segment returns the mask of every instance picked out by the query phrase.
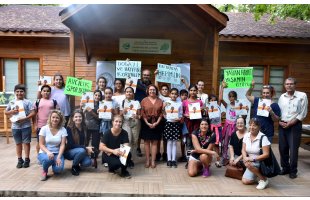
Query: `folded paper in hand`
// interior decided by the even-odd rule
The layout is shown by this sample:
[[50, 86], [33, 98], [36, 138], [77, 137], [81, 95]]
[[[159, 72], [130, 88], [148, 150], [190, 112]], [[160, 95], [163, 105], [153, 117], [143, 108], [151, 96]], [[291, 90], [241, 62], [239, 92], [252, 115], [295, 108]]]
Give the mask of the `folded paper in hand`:
[[125, 145], [121, 144], [120, 147], [120, 151], [125, 153], [121, 156], [120, 155], [120, 159], [121, 163], [125, 166], [126, 165], [126, 161], [131, 148], [130, 146]]

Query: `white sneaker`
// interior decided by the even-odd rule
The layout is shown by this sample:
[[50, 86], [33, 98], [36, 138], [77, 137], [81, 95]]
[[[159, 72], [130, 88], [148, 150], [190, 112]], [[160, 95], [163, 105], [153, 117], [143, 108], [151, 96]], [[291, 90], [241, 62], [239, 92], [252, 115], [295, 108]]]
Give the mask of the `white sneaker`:
[[108, 163], [104, 163], [104, 165], [103, 163], [104, 167], [108, 167]]
[[256, 188], [259, 190], [262, 190], [266, 188], [269, 182], [267, 178], [264, 182], [264, 180], [259, 180], [259, 183]]

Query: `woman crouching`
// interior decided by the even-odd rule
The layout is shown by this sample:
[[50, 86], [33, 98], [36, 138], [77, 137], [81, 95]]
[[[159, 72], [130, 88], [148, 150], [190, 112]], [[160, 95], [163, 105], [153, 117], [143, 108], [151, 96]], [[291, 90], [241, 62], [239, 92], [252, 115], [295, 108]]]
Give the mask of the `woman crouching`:
[[196, 176], [203, 169], [202, 177], [207, 177], [211, 175], [210, 171], [210, 167], [212, 160], [212, 155], [219, 159], [219, 155], [216, 152], [212, 150], [214, 147], [216, 139], [216, 137], [215, 133], [211, 132], [208, 121], [206, 119], [202, 119], [200, 123], [200, 125], [199, 129], [194, 131], [192, 134], [192, 142], [194, 147], [189, 158], [188, 167], [188, 175], [192, 177]]
[[[258, 177], [259, 183], [256, 188], [260, 190], [265, 189], [269, 182], [267, 178], [261, 174], [259, 167], [260, 167], [260, 161], [261, 161], [269, 157], [270, 148], [270, 144], [271, 144], [267, 138], [268, 137], [264, 137], [263, 138], [264, 134], [258, 130], [260, 130], [260, 124], [258, 119], [256, 118], [252, 118], [249, 123], [249, 132], [245, 134], [243, 141], [242, 154], [244, 163], [247, 169], [243, 175], [242, 180], [243, 184], [252, 184], [256, 181], [256, 177]], [[262, 148], [263, 154], [260, 155], [260, 141], [261, 137], [263, 137], [262, 144]]]
[[87, 140], [86, 139], [86, 134], [87, 130], [85, 122], [85, 118], [83, 114], [83, 111], [78, 109], [73, 112], [69, 120], [67, 131], [68, 136], [67, 137], [67, 144], [66, 149], [64, 154], [64, 158], [68, 160], [72, 160], [72, 167], [71, 171], [72, 175], [78, 176], [82, 167], [86, 167], [93, 166], [97, 169], [97, 165], [96, 156], [93, 156], [93, 159], [90, 158], [90, 155], [94, 154], [93, 147], [86, 147]]
[[127, 164], [123, 165], [120, 160], [120, 157], [126, 157], [126, 152], [122, 151], [121, 152], [120, 145], [129, 146], [129, 142], [128, 133], [123, 129], [122, 128], [123, 119], [121, 115], [114, 115], [112, 121], [112, 128], [106, 131], [103, 136], [99, 149], [103, 152], [103, 156], [104, 160], [108, 163], [109, 171], [111, 173], [116, 173], [117, 169], [121, 168], [121, 172], [120, 176], [126, 178], [131, 178], [130, 174], [127, 170], [128, 161], [132, 160], [131, 159], [131, 153], [129, 152], [126, 159], [126, 163]]
[[65, 148], [67, 133], [66, 129], [64, 127], [65, 120], [63, 114], [58, 110], [52, 110], [48, 118], [47, 125], [42, 127], [39, 133], [39, 142], [40, 150], [38, 155], [38, 159], [42, 164], [43, 170], [41, 176], [41, 181], [46, 181], [48, 177], [48, 169], [51, 165], [54, 174], [60, 174], [64, 169], [64, 158], [63, 153]]

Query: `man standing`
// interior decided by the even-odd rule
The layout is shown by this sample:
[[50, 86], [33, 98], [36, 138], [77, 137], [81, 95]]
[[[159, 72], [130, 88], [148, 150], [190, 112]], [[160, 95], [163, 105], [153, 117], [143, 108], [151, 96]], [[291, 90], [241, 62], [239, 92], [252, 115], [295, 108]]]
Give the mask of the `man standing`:
[[[150, 79], [151, 77], [151, 71], [148, 69], [144, 69], [142, 72], [142, 79], [139, 79], [137, 83], [137, 86], [135, 96], [135, 100], [137, 100], [141, 103], [142, 100], [147, 96], [146, 93], [147, 86], [151, 84], [152, 83]], [[142, 157], [141, 148], [140, 150], [140, 146], [141, 140], [139, 135], [139, 137], [137, 147], [137, 156]], [[139, 129], [141, 128], [140, 125], [142, 124], [140, 124], [138, 125]]]
[[282, 169], [279, 175], [289, 174], [290, 179], [293, 179], [297, 177], [298, 150], [300, 145], [302, 126], [302, 120], [307, 116], [308, 101], [307, 96], [304, 92], [300, 92], [295, 90], [296, 84], [296, 80], [293, 78], [286, 78], [284, 85], [286, 92], [280, 96], [278, 103], [282, 113], [281, 120], [279, 123], [279, 149], [281, 161], [281, 165]]

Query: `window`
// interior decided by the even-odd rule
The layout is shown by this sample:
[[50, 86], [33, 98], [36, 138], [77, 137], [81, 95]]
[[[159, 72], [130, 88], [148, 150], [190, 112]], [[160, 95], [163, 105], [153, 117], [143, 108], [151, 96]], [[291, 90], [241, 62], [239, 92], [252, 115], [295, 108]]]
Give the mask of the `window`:
[[14, 90], [14, 86], [19, 83], [25, 84], [26, 86], [26, 98], [32, 101], [32, 102], [36, 100], [37, 92], [37, 82], [39, 79], [39, 59], [34, 59], [14, 58], [0, 58], [0, 59], [2, 66], [0, 70], [1, 74], [1, 78], [0, 91], [4, 90], [8, 92], [13, 92]]

